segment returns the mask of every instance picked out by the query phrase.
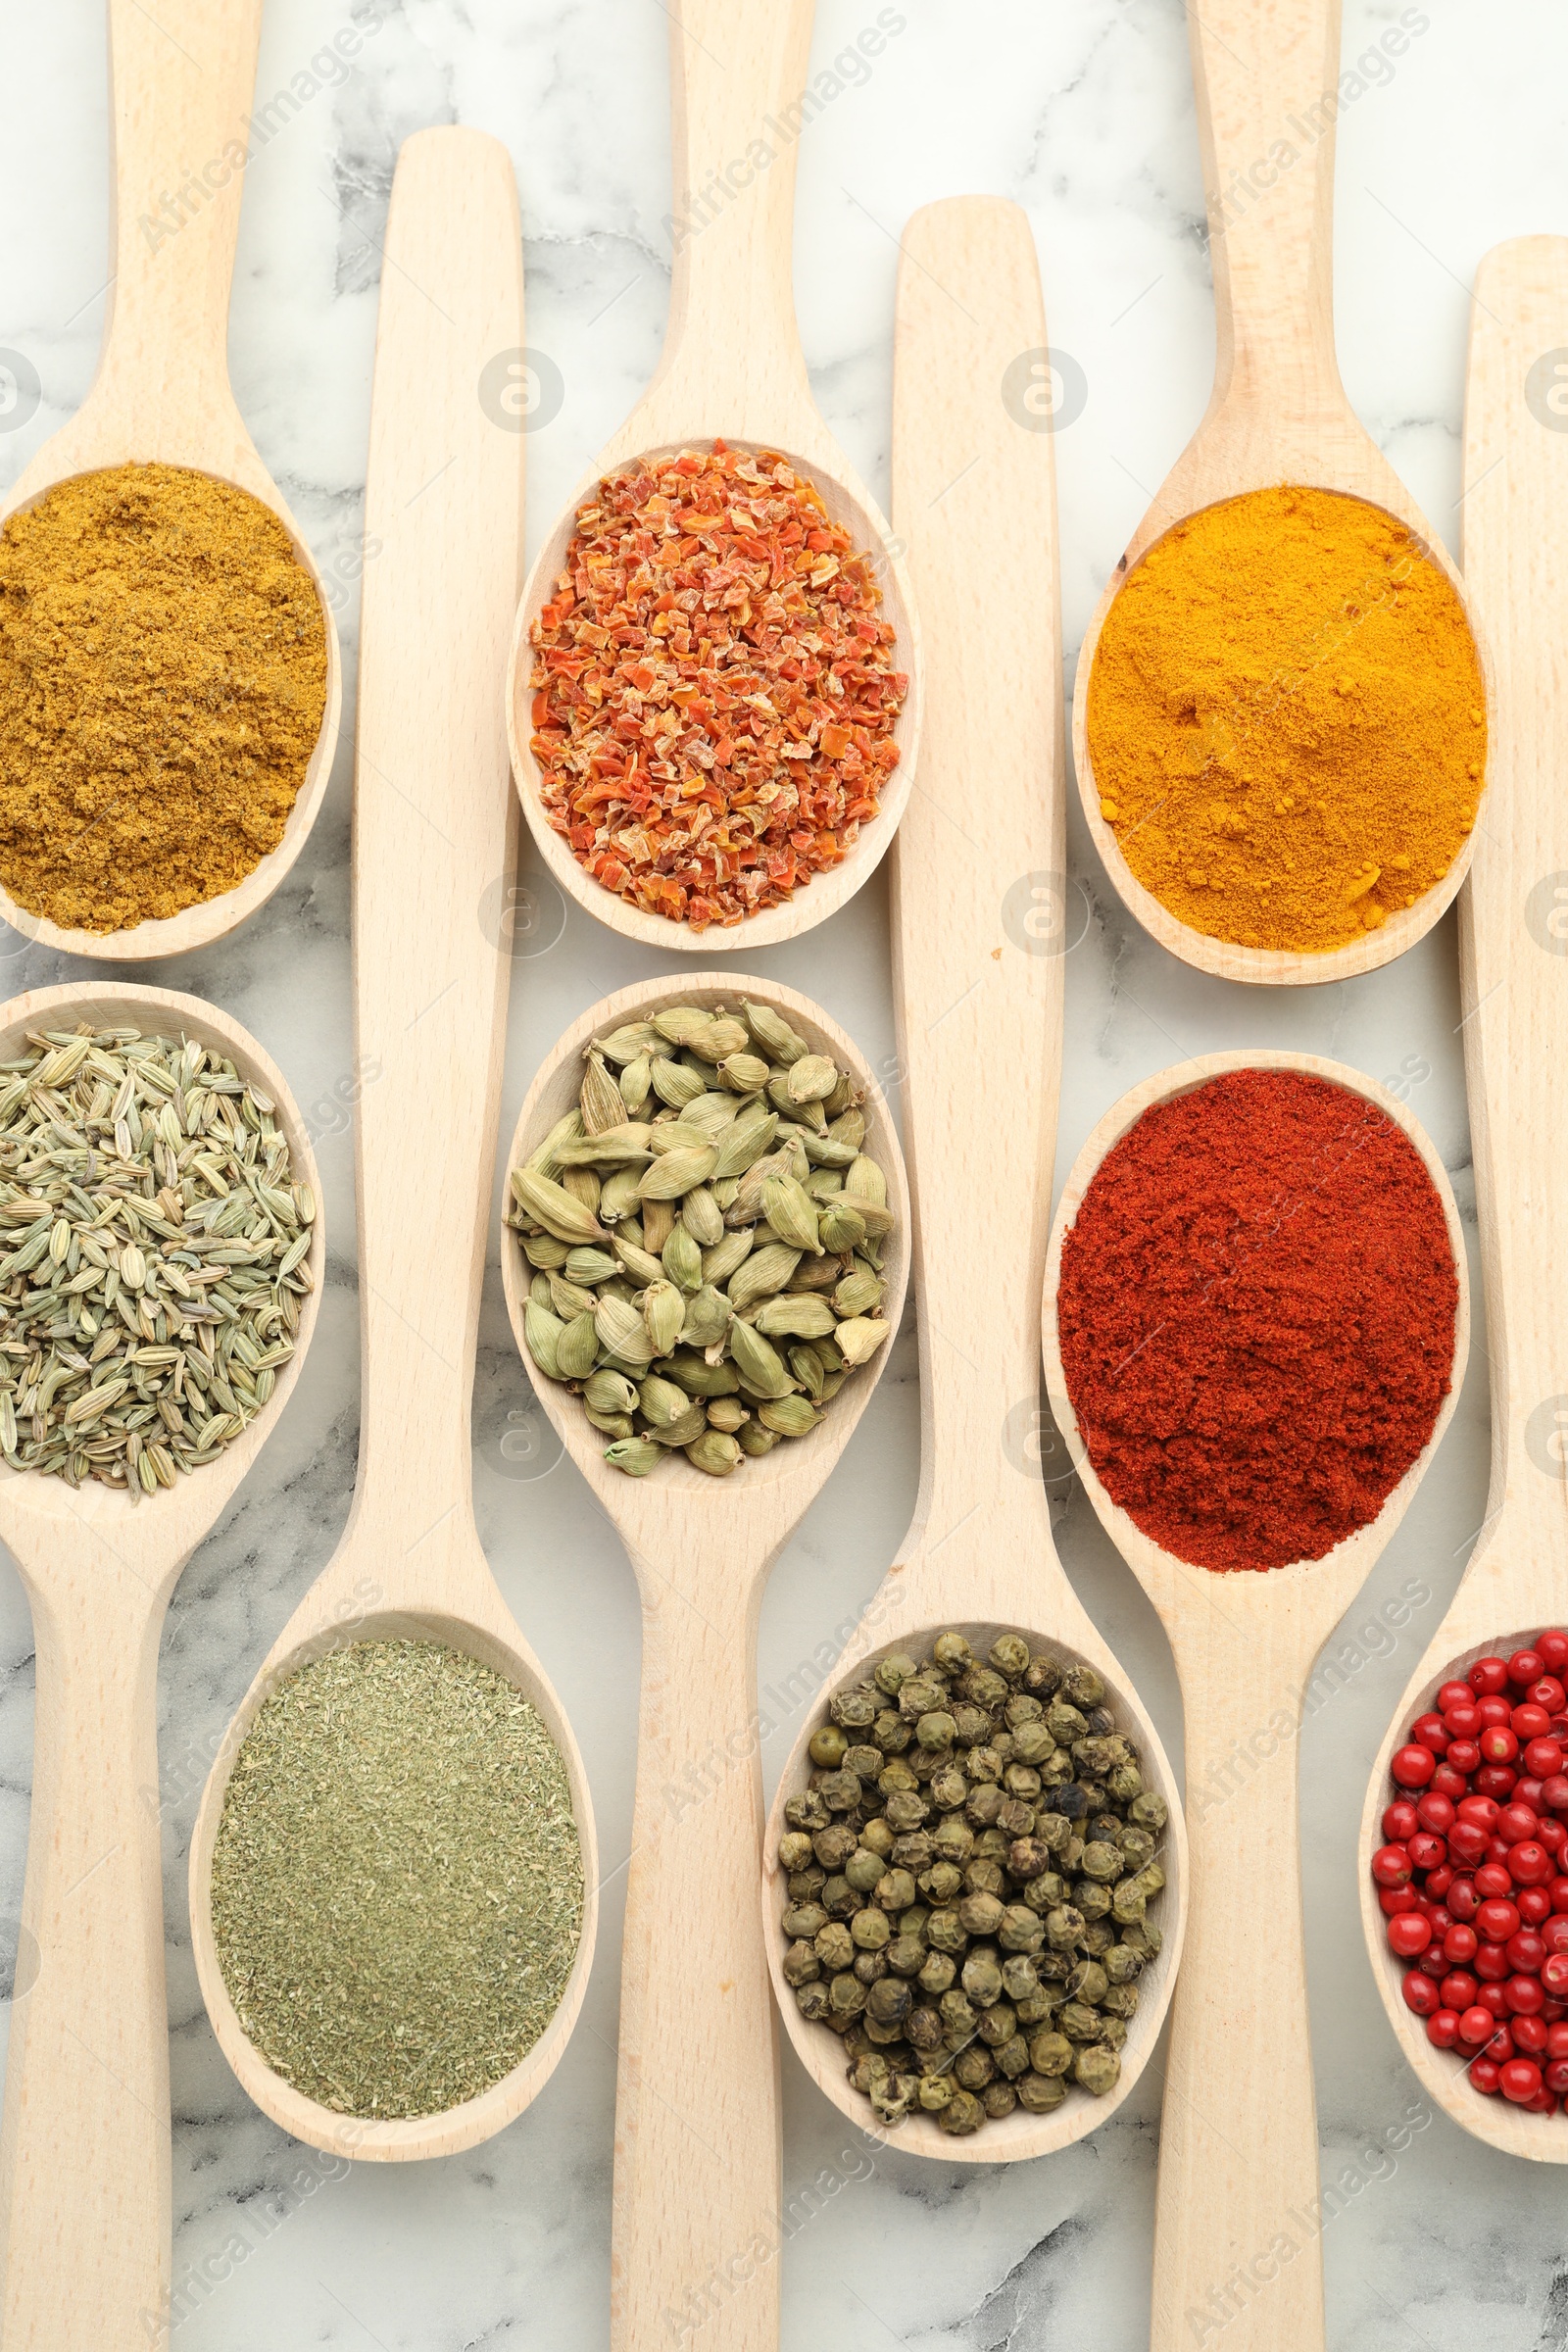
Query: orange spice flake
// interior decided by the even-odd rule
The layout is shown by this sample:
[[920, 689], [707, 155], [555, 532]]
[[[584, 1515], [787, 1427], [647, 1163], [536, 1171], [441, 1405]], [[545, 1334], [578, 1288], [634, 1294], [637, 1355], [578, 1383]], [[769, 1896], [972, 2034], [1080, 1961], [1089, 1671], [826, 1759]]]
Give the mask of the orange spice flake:
[[828, 515], [819, 493], [775, 453], [734, 450], [717, 440], [710, 451], [637, 463], [601, 482], [597, 501], [579, 509], [564, 569], [532, 628], [533, 741], [547, 817], [590, 875], [636, 907], [699, 928], [736, 925], [840, 860], [878, 808], [880, 788], [901, 758], [893, 734], [909, 680], [893, 666], [895, 643], [869, 559]]

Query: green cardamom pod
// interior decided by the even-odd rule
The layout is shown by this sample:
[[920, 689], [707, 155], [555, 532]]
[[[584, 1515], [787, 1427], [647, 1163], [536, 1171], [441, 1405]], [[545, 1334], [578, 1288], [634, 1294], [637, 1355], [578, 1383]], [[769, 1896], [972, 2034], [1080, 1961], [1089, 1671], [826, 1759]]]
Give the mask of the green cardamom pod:
[[748, 1422], [751, 1415], [736, 1396], [712, 1399], [706, 1407], [709, 1422], [713, 1427], [728, 1434], [734, 1434]]
[[853, 1166], [858, 1154], [856, 1146], [805, 1127], [791, 1127], [788, 1131], [792, 1141], [798, 1141], [808, 1160], [813, 1167], [843, 1172]]
[[673, 1348], [679, 1339], [685, 1318], [686, 1302], [680, 1291], [670, 1282], [661, 1280], [650, 1285], [643, 1295], [641, 1310], [653, 1356], [662, 1356]]
[[711, 1140], [700, 1126], [690, 1120], [687, 1114], [697, 1107], [689, 1104], [675, 1119], [658, 1119], [650, 1125], [648, 1139], [650, 1152], [656, 1157], [662, 1157], [680, 1150], [708, 1148]]
[[524, 1335], [529, 1353], [542, 1372], [552, 1380], [564, 1377], [559, 1366], [559, 1343], [564, 1329], [563, 1321], [549, 1310], [538, 1305], [530, 1298], [524, 1310]]
[[866, 1123], [863, 1112], [857, 1104], [830, 1119], [828, 1134], [832, 1142], [853, 1147], [858, 1151], [864, 1140]]
[[638, 1022], [620, 1028], [604, 1038], [595, 1041], [595, 1049], [606, 1060], [623, 1065], [650, 1052], [656, 1034], [648, 1022]]
[[565, 1258], [563, 1270], [569, 1281], [585, 1287], [592, 1287], [615, 1275], [619, 1270], [616, 1259], [601, 1250], [585, 1246], [572, 1249]]
[[720, 1342], [728, 1329], [733, 1311], [731, 1304], [712, 1286], [704, 1284], [688, 1303], [681, 1339], [695, 1348], [706, 1348]]
[[788, 1066], [808, 1053], [808, 1043], [774, 1007], [743, 1000], [743, 1014], [754, 1041], [770, 1061]]
[[717, 1430], [708, 1429], [697, 1441], [686, 1447], [687, 1458], [699, 1469], [711, 1476], [722, 1477], [731, 1474], [741, 1461], [741, 1448], [735, 1438]]
[[607, 1295], [601, 1297], [593, 1318], [600, 1346], [606, 1353], [625, 1362], [648, 1361], [653, 1353], [641, 1314], [627, 1302]]
[[875, 1161], [860, 1154], [853, 1162], [846, 1177], [845, 1189], [847, 1194], [858, 1200], [866, 1200], [880, 1206], [886, 1206], [887, 1199], [886, 1177]]
[[739, 1387], [739, 1376], [736, 1368], [730, 1361], [710, 1365], [702, 1354], [688, 1352], [683, 1348], [664, 1363], [664, 1371], [690, 1395], [708, 1398], [735, 1394]]
[[690, 1051], [707, 1062], [717, 1064], [734, 1054], [745, 1051], [751, 1042], [745, 1026], [733, 1017], [719, 1013], [708, 1021], [707, 1025], [684, 1042]]
[[579, 1096], [579, 1105], [586, 1134], [591, 1137], [618, 1127], [625, 1122], [626, 1110], [619, 1084], [611, 1077], [602, 1056], [590, 1051]]
[[823, 1208], [820, 1218], [819, 1231], [821, 1245], [828, 1252], [839, 1254], [856, 1250], [865, 1242], [867, 1230], [864, 1217], [858, 1208], [847, 1201], [835, 1201]]
[[594, 1214], [560, 1185], [527, 1167], [512, 1170], [511, 1185], [518, 1205], [534, 1220], [559, 1239], [572, 1245], [608, 1239]]
[[693, 1038], [706, 1030], [711, 1024], [712, 1014], [695, 1006], [676, 1004], [662, 1008], [651, 1017], [655, 1033], [675, 1048], [691, 1045]]
[[627, 1112], [636, 1118], [647, 1105], [651, 1090], [653, 1060], [645, 1054], [627, 1063], [621, 1071], [618, 1083], [618, 1090]]
[[776, 1112], [763, 1109], [760, 1104], [748, 1103], [725, 1132], [717, 1147], [714, 1174], [714, 1183], [744, 1176], [764, 1153], [776, 1133], [779, 1122]]
[[612, 1244], [620, 1266], [638, 1287], [644, 1288], [662, 1279], [663, 1269], [661, 1258], [642, 1249], [634, 1246], [617, 1233], [612, 1238]]
[[722, 1287], [751, 1254], [756, 1243], [756, 1227], [748, 1226], [730, 1233], [716, 1246], [704, 1251], [703, 1276], [705, 1285]]
[[755, 1317], [755, 1329], [768, 1337], [790, 1336], [808, 1339], [826, 1336], [835, 1330], [836, 1319], [832, 1308], [824, 1298], [815, 1294], [797, 1294], [774, 1297], [764, 1301]]
[[654, 1430], [665, 1428], [683, 1416], [690, 1409], [692, 1400], [687, 1392], [673, 1382], [656, 1374], [650, 1374], [640, 1385], [637, 1393], [639, 1405], [643, 1416]]
[[642, 1231], [640, 1247], [653, 1255], [660, 1256], [674, 1225], [675, 1211], [672, 1203], [662, 1200], [648, 1200], [642, 1203]]
[[[549, 1275], [542, 1272], [534, 1275], [528, 1291], [528, 1298], [534, 1304], [550, 1312], [560, 1312], [556, 1305]], [[93, 1270], [95, 1285], [98, 1278], [98, 1270], [95, 1266]]]
[[800, 1252], [777, 1242], [769, 1242], [752, 1251], [728, 1282], [727, 1295], [731, 1305], [739, 1312], [784, 1289], [800, 1262]]
[[821, 1401], [825, 1385], [825, 1377], [820, 1360], [814, 1349], [808, 1346], [798, 1346], [788, 1349], [788, 1362], [793, 1375], [814, 1404]]
[[630, 1476], [643, 1477], [653, 1471], [663, 1458], [662, 1449], [647, 1439], [633, 1438], [615, 1443], [606, 1448], [604, 1458], [612, 1466]]
[[736, 1432], [736, 1441], [744, 1453], [754, 1458], [765, 1455], [779, 1443], [778, 1432], [766, 1429], [758, 1419], [750, 1419]]
[[630, 1381], [619, 1374], [600, 1369], [587, 1380], [583, 1393], [585, 1403], [590, 1409], [605, 1413], [633, 1413], [638, 1407], [639, 1392]]
[[666, 1152], [644, 1171], [639, 1183], [639, 1195], [644, 1201], [655, 1200], [675, 1201], [713, 1172], [715, 1154], [711, 1147], [678, 1149]]
[[759, 1417], [762, 1424], [782, 1437], [797, 1438], [804, 1436], [818, 1425], [821, 1417], [807, 1397], [791, 1394], [762, 1404], [759, 1410]]
[[842, 1198], [843, 1176], [840, 1170], [813, 1165], [810, 1175], [807, 1178], [805, 1188], [809, 1198], [821, 1208]]
[[729, 1351], [742, 1384], [759, 1396], [775, 1397], [790, 1394], [793, 1384], [780, 1357], [769, 1342], [738, 1317], [731, 1325], [728, 1337]]
[[696, 1131], [702, 1141], [717, 1149], [745, 1106], [737, 1096], [717, 1091], [706, 1094], [679, 1114], [684, 1125]]
[[865, 1363], [876, 1350], [890, 1336], [892, 1327], [886, 1320], [856, 1317], [840, 1323], [834, 1335], [834, 1340], [847, 1365], [857, 1367]]
[[779, 1241], [796, 1250], [815, 1253], [820, 1250], [817, 1210], [802, 1185], [792, 1176], [780, 1175], [768, 1178], [763, 1188], [763, 1205], [766, 1222]]
[[788, 1071], [787, 1088], [790, 1101], [797, 1104], [822, 1101], [831, 1094], [840, 1081], [836, 1064], [824, 1054], [808, 1054], [794, 1061]]
[[574, 1108], [554, 1126], [524, 1163], [531, 1171], [549, 1177], [557, 1171], [556, 1153], [561, 1145], [582, 1135], [582, 1122], [580, 1110]]
[[867, 1315], [880, 1303], [887, 1286], [878, 1276], [867, 1271], [855, 1270], [842, 1279], [833, 1292], [833, 1306], [841, 1317], [852, 1318]]
[[593, 1292], [560, 1275], [552, 1275], [539, 1278], [547, 1282], [549, 1292], [549, 1303], [552, 1309], [564, 1323], [582, 1312], [592, 1312], [596, 1304], [596, 1299]]
[[748, 1053], [733, 1053], [718, 1065], [719, 1075], [724, 1085], [737, 1096], [753, 1096], [760, 1094], [766, 1085], [769, 1073], [768, 1063]]
[[592, 1426], [604, 1434], [618, 1440], [630, 1439], [636, 1434], [634, 1420], [625, 1413], [603, 1412], [589, 1406], [586, 1410], [586, 1417]]
[[710, 1190], [707, 1187], [697, 1187], [688, 1195], [682, 1204], [681, 1221], [687, 1231], [703, 1250], [713, 1249], [722, 1242], [725, 1230], [721, 1213]]
[[521, 1246], [529, 1266], [544, 1270], [554, 1270], [566, 1264], [569, 1254], [567, 1245], [553, 1235], [537, 1234], [521, 1238]]
[[556, 1348], [559, 1376], [564, 1379], [585, 1380], [594, 1369], [600, 1351], [595, 1315], [585, 1313], [576, 1317], [563, 1329]]
[[656, 1442], [667, 1449], [685, 1448], [703, 1436], [709, 1425], [706, 1405], [702, 1400], [692, 1400], [676, 1422], [650, 1430]]
[[612, 1129], [588, 1133], [575, 1140], [564, 1142], [558, 1149], [557, 1157], [563, 1169], [593, 1167], [645, 1167], [650, 1156], [652, 1128], [645, 1123], [625, 1121], [623, 1117]]
[[662, 1254], [663, 1270], [669, 1281], [681, 1291], [690, 1294], [702, 1287], [703, 1251], [682, 1221], [678, 1219]]
[[562, 1188], [575, 1200], [597, 1218], [602, 1195], [602, 1181], [597, 1171], [587, 1167], [563, 1166], [560, 1180]]
[[634, 1168], [621, 1168], [612, 1171], [603, 1183], [599, 1210], [601, 1221], [607, 1225], [616, 1223], [634, 1210], [638, 1200], [637, 1184], [640, 1171]]
[[702, 1074], [693, 1071], [680, 1061], [672, 1058], [652, 1063], [651, 1075], [653, 1091], [666, 1106], [679, 1111], [706, 1093], [708, 1084]]

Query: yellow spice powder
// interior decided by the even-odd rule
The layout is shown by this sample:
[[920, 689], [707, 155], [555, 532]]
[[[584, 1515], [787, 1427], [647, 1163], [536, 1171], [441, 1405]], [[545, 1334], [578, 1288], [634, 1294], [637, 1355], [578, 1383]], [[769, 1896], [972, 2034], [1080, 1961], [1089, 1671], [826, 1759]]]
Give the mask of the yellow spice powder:
[[326, 627], [318, 592], [276, 514], [250, 494], [195, 471], [159, 465], [126, 465], [65, 481], [0, 532], [0, 880], [22, 906], [64, 926], [106, 932], [175, 913], [236, 885], [280, 840], [319, 734], [327, 684]]
[[1255, 948], [1320, 953], [1339, 948], [1416, 901], [1446, 874], [1473, 825], [1485, 776], [1487, 737], [1483, 673], [1464, 609], [1449, 579], [1400, 522], [1372, 503], [1312, 487], [1282, 486], [1220, 502], [1172, 528], [1137, 564], [1109, 607], [1090, 672], [1087, 720], [1090, 760], [1101, 808], [1134, 875], [1181, 920], [1208, 936]]

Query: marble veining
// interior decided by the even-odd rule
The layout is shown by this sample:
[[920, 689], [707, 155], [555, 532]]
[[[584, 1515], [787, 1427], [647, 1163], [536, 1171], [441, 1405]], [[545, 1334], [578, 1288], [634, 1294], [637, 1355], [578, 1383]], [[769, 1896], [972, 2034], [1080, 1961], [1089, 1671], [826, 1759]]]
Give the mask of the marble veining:
[[[287, 885], [235, 940], [147, 975], [211, 998], [246, 1021], [284, 1067], [317, 1139], [329, 1239], [329, 1283], [306, 1373], [269, 1447], [176, 1592], [163, 1654], [161, 1763], [173, 2091], [176, 2352], [588, 2352], [605, 2341], [620, 1868], [628, 1844], [638, 1655], [634, 1584], [616, 1544], [531, 1403], [490, 1269], [474, 1397], [475, 1499], [489, 1557], [571, 1714], [593, 1781], [608, 1882], [598, 1963], [580, 2028], [550, 2088], [501, 2139], [444, 2165], [344, 2169], [287, 2140], [240, 2094], [209, 2033], [191, 1963], [183, 1876], [194, 1806], [214, 1746], [256, 1665], [339, 1535], [352, 1488], [358, 1420], [346, 731], [327, 806]], [[643, 385], [657, 358], [669, 288], [666, 20], [659, 0], [383, 0], [352, 69], [329, 57], [349, 0], [269, 0], [257, 92], [271, 127], [247, 175], [230, 340], [237, 398], [329, 581], [353, 688], [361, 509], [380, 243], [397, 144], [416, 126], [459, 120], [503, 137], [519, 173], [531, 342], [560, 374], [561, 398], [529, 437], [531, 546]], [[1190, 72], [1179, 0], [902, 0], [903, 26], [865, 75], [850, 74], [800, 142], [796, 297], [817, 396], [852, 459], [886, 502], [896, 239], [916, 205], [975, 188], [1022, 202], [1036, 230], [1054, 340], [1085, 372], [1083, 412], [1057, 437], [1067, 675], [1100, 587], [1208, 396], [1213, 322]], [[1303, 1732], [1304, 1883], [1327, 2220], [1321, 2237], [1334, 2352], [1444, 2352], [1482, 2333], [1493, 2352], [1563, 2352], [1568, 2327], [1559, 2176], [1495, 2156], [1427, 2109], [1388, 2032], [1360, 1945], [1352, 1851], [1365, 1770], [1390, 1709], [1461, 1571], [1484, 1511], [1488, 1420], [1481, 1329], [1459, 1412], [1418, 1499], [1334, 1642], [1335, 1687]], [[863, 2141], [785, 2059], [784, 2352], [1135, 2352], [1147, 2339], [1159, 2068], [1096, 2136], [1032, 2168], [941, 2168]], [[1480, 254], [1501, 236], [1566, 224], [1568, 24], [1550, 0], [1516, 0], [1501, 14], [1432, 0], [1397, 71], [1345, 109], [1338, 161], [1337, 306], [1348, 393], [1441, 533], [1454, 544], [1467, 288]], [[1074, 816], [1070, 855], [1084, 920], [1070, 956], [1058, 1179], [1103, 1107], [1142, 1075], [1201, 1049], [1272, 1044], [1336, 1054], [1383, 1078], [1405, 1070], [1473, 1225], [1452, 918], [1396, 966], [1340, 988], [1244, 995], [1171, 961], [1122, 913]], [[0, 412], [0, 484], [80, 400], [95, 365], [108, 270], [104, 34], [100, 0], [58, 0], [0, 20], [0, 354], [21, 354], [40, 392]], [[850, 1621], [895, 1553], [915, 1494], [915, 1311], [847, 1456], [775, 1572], [761, 1622], [760, 1680], [776, 1687]], [[654, 958], [593, 925], [533, 870], [514, 951], [503, 1133], [553, 1039], [596, 995], [655, 970]], [[764, 973], [815, 993], [896, 1081], [885, 881], [877, 880], [816, 939], [755, 957]], [[1058, 1535], [1073, 1580], [1179, 1750], [1180, 1713], [1167, 1649], [1144, 1599], [1067, 1477], [1052, 1483]], [[20, 1582], [0, 1559], [0, 1943], [10, 1967], [25, 1848], [32, 1707], [32, 1640]], [[877, 11], [865, 0], [819, 0], [812, 72], [828, 72]], [[72, 976], [71, 962], [0, 934], [6, 992]], [[1400, 14], [1394, 0], [1346, 0], [1347, 67]], [[1268, 1997], [1268, 1936], [1236, 1958], [1237, 1999]], [[797, 1719], [783, 1711], [764, 1753], [776, 1774]]]

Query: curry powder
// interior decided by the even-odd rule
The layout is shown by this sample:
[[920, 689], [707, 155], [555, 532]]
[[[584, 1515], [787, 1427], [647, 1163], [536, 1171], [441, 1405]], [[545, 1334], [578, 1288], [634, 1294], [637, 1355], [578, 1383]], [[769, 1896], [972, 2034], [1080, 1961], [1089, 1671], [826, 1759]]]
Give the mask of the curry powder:
[[1182, 921], [1207, 936], [1258, 949], [1323, 953], [1340, 948], [1426, 894], [1450, 868], [1474, 823], [1488, 757], [1484, 678], [1469, 621], [1451, 581], [1397, 518], [1374, 504], [1319, 488], [1281, 486], [1223, 501], [1173, 526], [1134, 567], [1108, 608], [1089, 676], [1087, 725], [1090, 760], [1102, 809], [1135, 876]]
[[326, 629], [319, 597], [279, 517], [251, 494], [188, 468], [128, 464], [66, 480], [9, 521], [0, 537], [0, 881], [23, 907], [64, 926], [105, 933], [174, 913], [235, 887], [280, 840], [319, 734], [327, 684]]

